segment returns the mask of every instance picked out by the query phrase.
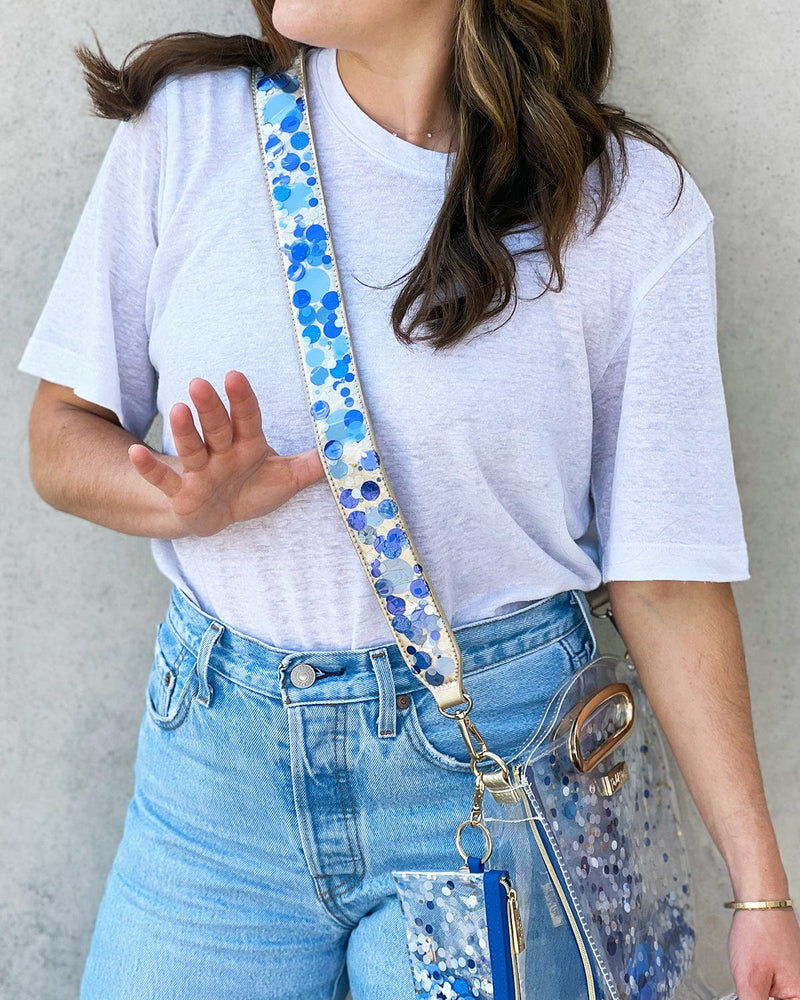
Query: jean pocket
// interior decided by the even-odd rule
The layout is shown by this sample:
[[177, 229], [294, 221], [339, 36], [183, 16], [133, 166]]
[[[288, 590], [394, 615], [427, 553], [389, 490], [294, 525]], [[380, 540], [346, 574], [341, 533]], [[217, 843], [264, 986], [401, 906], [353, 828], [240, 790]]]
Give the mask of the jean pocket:
[[154, 657], [149, 675], [146, 696], [146, 709], [151, 720], [162, 729], [174, 729], [182, 724], [198, 688], [196, 668], [196, 659], [166, 620], [158, 625], [154, 649]]
[[[548, 705], [558, 688], [591, 658], [595, 646], [590, 630], [583, 622], [568, 633], [546, 645], [499, 660], [483, 668], [465, 673], [464, 686], [474, 702], [469, 716], [481, 732], [489, 750], [509, 762], [523, 750], [542, 722]], [[403, 730], [416, 751], [432, 763], [446, 770], [469, 771], [469, 755], [456, 722], [440, 714], [432, 694], [425, 689], [412, 692], [404, 721]]]

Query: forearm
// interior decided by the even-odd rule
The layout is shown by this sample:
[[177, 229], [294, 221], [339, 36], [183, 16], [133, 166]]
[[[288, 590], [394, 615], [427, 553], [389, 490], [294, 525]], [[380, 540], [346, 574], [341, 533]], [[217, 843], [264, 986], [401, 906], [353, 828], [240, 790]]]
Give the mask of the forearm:
[[674, 581], [613, 581], [608, 584], [615, 619], [698, 810], [726, 864], [736, 899], [782, 898], [788, 894], [787, 881], [766, 802], [753, 731], [750, 699], [740, 625], [730, 584]]
[[31, 424], [31, 478], [39, 495], [55, 508], [123, 533], [138, 536], [168, 538], [177, 537], [181, 532], [171, 506], [163, 493], [141, 478], [131, 464], [127, 451], [131, 444], [143, 442], [123, 428], [96, 414], [65, 404], [52, 413], [52, 419]]

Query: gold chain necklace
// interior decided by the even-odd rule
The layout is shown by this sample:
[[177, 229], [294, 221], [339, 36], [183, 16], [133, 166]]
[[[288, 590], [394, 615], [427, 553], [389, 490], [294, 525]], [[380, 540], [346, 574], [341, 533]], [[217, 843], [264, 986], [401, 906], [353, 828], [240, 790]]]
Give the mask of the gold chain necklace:
[[[435, 136], [446, 130], [447, 125], [435, 130], [429, 131], [422, 130], [420, 133], [409, 133], [412, 135], [422, 135], [424, 133], [428, 138], [432, 138], [434, 134]], [[398, 136], [398, 132], [394, 130], [389, 126], [381, 122], [376, 122], [389, 131], [392, 135], [396, 137]], [[407, 140], [408, 133], [400, 137]]]

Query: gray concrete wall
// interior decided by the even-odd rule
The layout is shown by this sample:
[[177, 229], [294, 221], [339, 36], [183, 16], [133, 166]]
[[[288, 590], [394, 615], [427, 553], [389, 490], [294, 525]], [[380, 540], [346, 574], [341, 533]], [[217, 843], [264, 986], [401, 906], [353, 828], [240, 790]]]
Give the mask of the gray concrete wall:
[[[6, 334], [1, 345], [3, 391], [9, 428], [2, 465], [2, 599], [5, 660], [0, 738], [0, 997], [4, 1000], [67, 1000], [75, 997], [98, 900], [119, 837], [131, 787], [135, 739], [155, 627], [164, 608], [169, 587], [151, 565], [147, 541], [124, 537], [46, 508], [27, 480], [26, 421], [35, 382], [13, 370], [47, 295], [114, 126], [92, 116], [72, 47], [96, 30], [109, 57], [120, 59], [136, 42], [175, 30], [252, 31], [248, 4], [112, 4], [83, 0], [16, 5], [4, 0], [5, 58], [0, 69], [5, 154], [0, 164], [4, 210], [0, 261]], [[757, 7], [743, 0], [717, 4], [691, 0], [656, 5], [614, 0], [619, 62], [611, 96], [664, 131], [682, 155], [716, 213], [721, 353], [753, 580], [735, 586], [748, 655], [756, 730], [768, 795], [794, 892], [800, 892], [797, 773], [800, 764], [798, 679], [800, 551], [797, 376], [800, 371], [797, 165], [797, 15], [788, 3]], [[730, 986], [725, 953], [728, 913], [720, 905], [729, 894], [726, 873], [685, 791], [683, 805], [697, 880], [701, 969], [719, 990]]]

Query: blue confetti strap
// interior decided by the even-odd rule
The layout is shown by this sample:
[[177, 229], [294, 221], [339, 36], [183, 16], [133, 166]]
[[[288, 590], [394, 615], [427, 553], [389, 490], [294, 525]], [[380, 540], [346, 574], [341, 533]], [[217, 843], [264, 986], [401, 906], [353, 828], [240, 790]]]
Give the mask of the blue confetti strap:
[[427, 578], [381, 461], [358, 375], [325, 206], [307, 106], [305, 82], [305, 49], [301, 49], [288, 71], [267, 76], [258, 66], [251, 69], [251, 89], [262, 160], [283, 265], [309, 414], [326, 477], [353, 544], [406, 664], [436, 699], [441, 710], [467, 701], [462, 682], [462, 656], [450, 625]]

